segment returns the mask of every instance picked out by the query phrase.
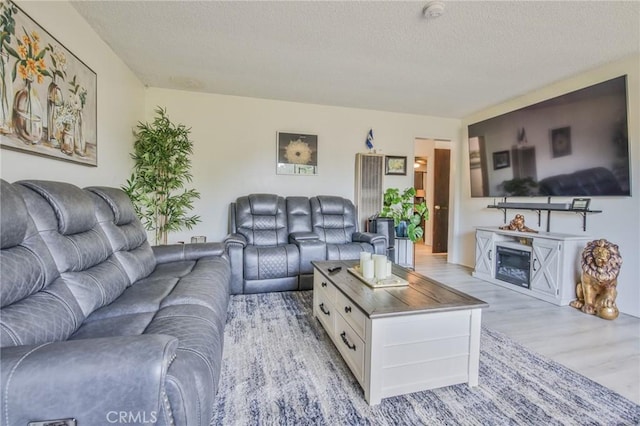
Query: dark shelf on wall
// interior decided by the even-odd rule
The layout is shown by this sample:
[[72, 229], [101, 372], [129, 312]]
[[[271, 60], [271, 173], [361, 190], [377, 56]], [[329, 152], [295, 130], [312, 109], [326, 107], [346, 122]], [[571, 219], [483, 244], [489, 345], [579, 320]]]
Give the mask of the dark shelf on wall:
[[505, 202], [499, 202], [486, 207], [501, 210], [503, 213], [503, 218], [505, 225], [507, 222], [507, 210], [522, 210], [535, 211], [538, 216], [538, 226], [541, 226], [541, 214], [544, 210], [547, 212], [547, 220], [546, 231], [550, 232], [551, 211], [562, 212], [572, 212], [582, 216], [583, 224], [583, 231], [586, 231], [587, 215], [592, 214], [602, 213], [602, 210], [578, 209], [573, 209], [569, 203], [551, 203], [550, 200], [546, 203]]

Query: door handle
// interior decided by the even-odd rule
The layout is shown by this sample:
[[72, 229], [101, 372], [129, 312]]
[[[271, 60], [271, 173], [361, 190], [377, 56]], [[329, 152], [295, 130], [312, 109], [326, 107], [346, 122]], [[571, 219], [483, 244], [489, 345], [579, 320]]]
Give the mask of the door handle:
[[439, 210], [441, 207], [439, 205], [435, 205], [434, 208], [435, 210]]

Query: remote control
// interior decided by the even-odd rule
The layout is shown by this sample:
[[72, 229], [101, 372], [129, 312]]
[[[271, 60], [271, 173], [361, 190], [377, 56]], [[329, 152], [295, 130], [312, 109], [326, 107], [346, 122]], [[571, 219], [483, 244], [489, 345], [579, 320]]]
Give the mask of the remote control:
[[341, 271], [342, 267], [340, 266], [336, 266], [328, 268], [328, 272], [331, 273], [336, 273], [340, 271]]

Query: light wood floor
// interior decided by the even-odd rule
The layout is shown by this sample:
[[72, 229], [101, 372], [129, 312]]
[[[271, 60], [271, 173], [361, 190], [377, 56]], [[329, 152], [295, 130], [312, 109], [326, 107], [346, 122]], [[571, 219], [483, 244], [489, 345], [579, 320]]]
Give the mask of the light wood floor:
[[635, 403], [640, 404], [640, 319], [622, 313], [615, 321], [604, 320], [581, 312], [568, 306], [560, 307], [472, 277], [471, 269], [446, 262], [446, 255], [430, 255], [430, 247], [417, 244], [415, 252], [416, 271], [491, 304], [488, 309], [483, 310], [482, 324], [488, 328], [502, 332], [526, 347], [563, 365], [617, 392]]

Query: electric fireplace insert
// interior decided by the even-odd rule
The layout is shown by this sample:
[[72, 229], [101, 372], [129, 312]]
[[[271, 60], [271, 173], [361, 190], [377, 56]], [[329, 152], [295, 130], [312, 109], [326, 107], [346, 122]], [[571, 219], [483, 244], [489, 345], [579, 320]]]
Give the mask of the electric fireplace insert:
[[517, 248], [512, 246], [507, 246], [508, 243], [501, 243], [505, 245], [496, 244], [496, 261], [495, 278], [521, 287], [530, 288], [530, 280], [531, 248], [523, 245], [518, 245]]

